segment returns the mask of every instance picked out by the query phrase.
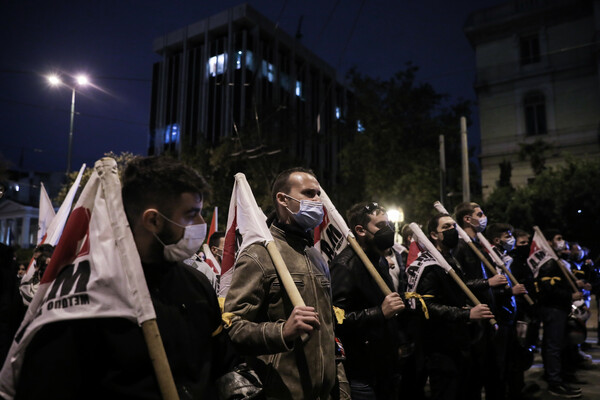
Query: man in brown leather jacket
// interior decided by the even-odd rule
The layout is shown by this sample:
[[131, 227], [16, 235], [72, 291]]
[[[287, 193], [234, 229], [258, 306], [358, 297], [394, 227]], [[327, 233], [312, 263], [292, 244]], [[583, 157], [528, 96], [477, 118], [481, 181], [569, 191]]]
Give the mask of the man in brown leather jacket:
[[[340, 390], [336, 381], [337, 372], [335, 358], [334, 325], [331, 298], [329, 272], [326, 264], [313, 247], [312, 230], [321, 222], [323, 215], [319, 183], [311, 171], [298, 168], [282, 172], [276, 179], [273, 185], [272, 196], [277, 216], [270, 229], [278, 249], [306, 305], [302, 307], [293, 307], [281, 283], [272, 261], [263, 244], [253, 244], [243, 251], [237, 259], [231, 285], [225, 303], [225, 313], [234, 313], [227, 331], [239, 352], [248, 356], [248, 361], [255, 369], [263, 382], [267, 399], [326, 399], [346, 396], [347, 390]], [[307, 335], [306, 341], [300, 338]]]

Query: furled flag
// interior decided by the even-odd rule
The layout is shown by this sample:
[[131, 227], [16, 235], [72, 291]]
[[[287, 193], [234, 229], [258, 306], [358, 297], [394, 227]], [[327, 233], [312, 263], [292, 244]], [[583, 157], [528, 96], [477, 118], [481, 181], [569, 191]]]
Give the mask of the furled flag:
[[[42, 240], [38, 240], [38, 245], [44, 243], [56, 246], [60, 238], [69, 215], [71, 211], [71, 207], [75, 196], [80, 184], [83, 173], [87, 164], [83, 164], [76, 179], [70, 188], [58, 211], [48, 225], [44, 235], [42, 236]], [[29, 282], [33, 277], [35, 270], [33, 266], [34, 260], [32, 259], [29, 264], [26, 274], [22, 277], [21, 282]], [[40, 217], [41, 213], [42, 202], [40, 199]]]
[[40, 191], [39, 214], [38, 223], [38, 227], [37, 244], [41, 243], [45, 238], [46, 233], [49, 226], [52, 220], [56, 214], [43, 183], [41, 183]]
[[527, 263], [533, 274], [536, 279], [539, 272], [540, 267], [544, 264], [551, 259], [555, 258], [553, 251], [544, 237], [538, 229], [536, 229], [531, 243], [530, 254], [527, 260]]
[[210, 250], [210, 246], [206, 243], [204, 243], [202, 248], [205, 256], [205, 262], [212, 268], [216, 275], [220, 275], [221, 273], [221, 267], [219, 263], [214, 256]]
[[[67, 222], [64, 231], [23, 321], [14, 339], [0, 374], [0, 398], [14, 399], [15, 389], [26, 350], [34, 335], [46, 324], [58, 321], [89, 318], [117, 317], [125, 318], [140, 324], [145, 321], [156, 318], [132, 233], [129, 228], [123, 206], [116, 162], [108, 157], [96, 162], [95, 169]], [[52, 369], [51, 360], [39, 360], [48, 363], [48, 369]]]
[[215, 206], [209, 229], [208, 236], [207, 234], [206, 242], [208, 243], [212, 234], [218, 231], [218, 207]]
[[318, 249], [326, 260], [329, 266], [335, 255], [339, 254], [348, 244], [347, 237], [351, 232], [343, 218], [339, 213], [322, 187], [320, 197], [324, 207], [324, 217], [321, 223], [314, 231], [314, 236], [315, 248]]
[[219, 290], [219, 297], [225, 297], [231, 285], [231, 281], [234, 271], [234, 263], [239, 253], [245, 248], [251, 244], [257, 242], [265, 244], [273, 239], [271, 234], [266, 224], [266, 217], [257, 204], [250, 187], [243, 172], [235, 174], [235, 181], [229, 208], [228, 218], [221, 269], [221, 276]]

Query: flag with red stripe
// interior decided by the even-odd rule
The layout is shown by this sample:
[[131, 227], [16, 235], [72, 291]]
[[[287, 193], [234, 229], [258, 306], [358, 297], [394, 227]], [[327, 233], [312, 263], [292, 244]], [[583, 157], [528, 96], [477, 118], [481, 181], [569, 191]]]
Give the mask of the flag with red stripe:
[[[25, 352], [34, 335], [46, 324], [67, 320], [90, 318], [119, 317], [128, 319], [139, 324], [155, 317], [154, 311], [134, 239], [129, 227], [123, 206], [116, 162], [108, 157], [96, 162], [95, 169], [67, 222], [66, 226], [24, 319], [12, 343], [8, 356], [0, 373], [0, 397], [13, 400]], [[48, 363], [49, 374], [52, 367], [51, 360], [38, 360]]]
[[266, 216], [257, 204], [250, 187], [243, 172], [235, 174], [235, 181], [230, 202], [223, 254], [221, 265], [221, 276], [219, 290], [219, 297], [225, 297], [229, 289], [234, 271], [234, 266], [236, 258], [241, 251], [252, 243], [266, 243], [273, 240], [272, 236], [266, 224]]

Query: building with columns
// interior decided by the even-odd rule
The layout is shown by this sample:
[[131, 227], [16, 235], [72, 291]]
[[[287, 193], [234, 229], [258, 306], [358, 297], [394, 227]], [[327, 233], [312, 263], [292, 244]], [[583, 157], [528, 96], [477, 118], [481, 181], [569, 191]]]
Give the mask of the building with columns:
[[[600, 0], [511, 0], [494, 7], [473, 12], [468, 18], [464, 31], [475, 51], [477, 72], [475, 87], [480, 111], [482, 180], [484, 197], [492, 192], [499, 178], [500, 163], [507, 160], [512, 166], [512, 185], [522, 186], [535, 176], [528, 160], [519, 156], [521, 145], [546, 143], [550, 149], [544, 152], [547, 167], [559, 164], [569, 155], [577, 158], [600, 157]], [[535, 145], [534, 150], [542, 147]]]

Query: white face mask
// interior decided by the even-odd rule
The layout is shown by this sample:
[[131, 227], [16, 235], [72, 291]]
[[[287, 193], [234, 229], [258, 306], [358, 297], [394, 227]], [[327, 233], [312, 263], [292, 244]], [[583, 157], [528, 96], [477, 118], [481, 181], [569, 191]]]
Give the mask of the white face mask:
[[478, 225], [475, 225], [471, 224], [476, 232], [483, 232], [485, 229], [487, 225], [487, 218], [485, 215], [478, 219]]
[[299, 211], [297, 213], [293, 213], [290, 209], [286, 207], [291, 214], [296, 223], [302, 228], [307, 231], [316, 227], [321, 224], [324, 214], [323, 203], [309, 200], [299, 200], [286, 194], [287, 197], [300, 203]]
[[516, 240], [515, 238], [511, 236], [510, 238], [505, 241], [501, 241], [501, 245], [504, 250], [508, 252], [509, 251], [513, 250], [515, 246]]
[[159, 237], [155, 233], [154, 235], [159, 242], [164, 246], [163, 253], [164, 256], [167, 261], [178, 262], [192, 257], [200, 247], [205, 240], [207, 229], [207, 223], [188, 225], [187, 226], [181, 225], [171, 220], [159, 212], [158, 212], [163, 218], [177, 226], [184, 228], [184, 235], [179, 241], [173, 244], [165, 245]]
[[566, 242], [563, 240], [561, 240], [556, 242], [555, 249], [557, 251], [562, 251], [566, 249]]

